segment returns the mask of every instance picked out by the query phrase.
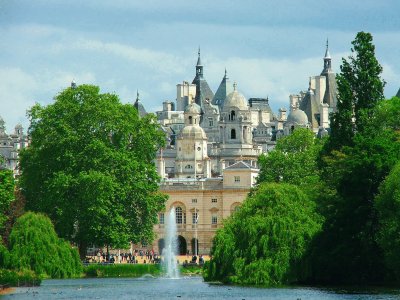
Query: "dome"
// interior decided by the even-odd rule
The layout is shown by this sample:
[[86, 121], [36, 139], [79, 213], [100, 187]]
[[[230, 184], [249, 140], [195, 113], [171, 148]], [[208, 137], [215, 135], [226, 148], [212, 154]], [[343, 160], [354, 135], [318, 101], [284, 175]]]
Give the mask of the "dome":
[[190, 126], [186, 126], [181, 130], [180, 134], [180, 138], [187, 139], [205, 139], [207, 138], [205, 133], [203, 129], [199, 126], [195, 126], [189, 125]]
[[296, 125], [306, 125], [309, 123], [308, 118], [304, 111], [299, 109], [295, 110], [293, 110], [288, 116], [287, 121]]
[[186, 106], [185, 111], [185, 113], [194, 114], [200, 114], [201, 112], [201, 107], [197, 104], [193, 102], [193, 103], [190, 104]]
[[236, 107], [240, 109], [241, 110], [247, 110], [248, 108], [248, 103], [245, 97], [240, 93], [236, 90], [235, 90], [227, 96], [224, 102], [224, 108], [231, 107]]

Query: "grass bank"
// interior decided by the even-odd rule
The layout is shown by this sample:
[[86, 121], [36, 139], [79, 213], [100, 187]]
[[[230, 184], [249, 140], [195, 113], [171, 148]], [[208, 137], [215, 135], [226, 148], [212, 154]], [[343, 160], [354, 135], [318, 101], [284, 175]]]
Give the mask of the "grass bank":
[[[97, 277], [130, 277], [132, 278], [141, 277], [145, 275], [162, 276], [163, 272], [161, 265], [157, 264], [112, 264], [108, 265], [96, 264], [92, 264], [90, 265], [84, 266], [83, 270], [84, 274], [84, 277], [92, 278]], [[194, 265], [188, 266], [180, 266], [180, 273], [184, 276], [202, 276], [202, 267]]]
[[33, 271], [29, 270], [21, 271], [17, 271], [5, 269], [0, 269], [0, 285], [5, 286], [11, 287], [30, 286], [39, 286], [41, 283], [41, 278], [34, 273]]
[[159, 276], [161, 273], [161, 269], [160, 265], [156, 264], [114, 264], [108, 265], [96, 264], [92, 264], [87, 266], [84, 266], [83, 271], [85, 277], [140, 277], [149, 274], [153, 276]]

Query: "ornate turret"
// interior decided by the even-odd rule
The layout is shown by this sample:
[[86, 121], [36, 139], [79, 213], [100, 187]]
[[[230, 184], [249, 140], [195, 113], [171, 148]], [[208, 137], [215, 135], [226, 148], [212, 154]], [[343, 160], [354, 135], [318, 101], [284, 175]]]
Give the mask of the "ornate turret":
[[203, 66], [201, 62], [200, 49], [200, 48], [199, 46], [198, 53], [198, 58], [196, 66], [196, 76], [200, 76], [201, 79], [203, 76]]
[[331, 57], [329, 51], [329, 47], [328, 40], [327, 38], [326, 45], [326, 50], [324, 58], [324, 68], [321, 74], [322, 75], [326, 75], [324, 74], [330, 73], [332, 72], [331, 67]]
[[196, 91], [195, 102], [203, 108], [203, 104], [207, 99], [210, 100], [214, 98], [214, 95], [209, 86], [206, 80], [204, 79], [203, 75], [203, 66], [201, 62], [200, 53], [200, 48], [199, 46], [198, 54], [198, 58], [196, 66], [196, 75], [192, 83], [196, 85]]

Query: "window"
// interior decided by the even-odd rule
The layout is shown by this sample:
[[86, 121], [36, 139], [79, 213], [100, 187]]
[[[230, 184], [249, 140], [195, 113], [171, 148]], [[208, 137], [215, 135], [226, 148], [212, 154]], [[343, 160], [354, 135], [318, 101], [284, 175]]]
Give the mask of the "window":
[[193, 214], [192, 212], [192, 224], [198, 224], [198, 212], [194, 212]]
[[231, 129], [231, 139], [236, 139], [236, 130], [235, 129]]
[[192, 199], [192, 203], [197, 203], [197, 199]]
[[235, 121], [235, 111], [231, 111], [229, 118], [229, 119], [233, 121], [234, 119]]
[[175, 208], [176, 218], [176, 224], [182, 224], [183, 222], [183, 214], [182, 209], [181, 207], [177, 207]]
[[212, 127], [213, 125], [213, 119], [211, 118], [209, 118], [209, 127]]
[[164, 213], [160, 213], [159, 216], [159, 224], [164, 224], [165, 222], [165, 217]]
[[217, 224], [218, 223], [218, 219], [217, 215], [212, 215], [211, 222], [213, 225]]
[[240, 176], [234, 176], [234, 182], [238, 183], [239, 181], [240, 183]]
[[214, 199], [211, 199], [212, 204], [213, 203], [217, 203], [217, 199], [216, 198], [212, 198]]
[[189, 116], [189, 124], [193, 124], [192, 116]]

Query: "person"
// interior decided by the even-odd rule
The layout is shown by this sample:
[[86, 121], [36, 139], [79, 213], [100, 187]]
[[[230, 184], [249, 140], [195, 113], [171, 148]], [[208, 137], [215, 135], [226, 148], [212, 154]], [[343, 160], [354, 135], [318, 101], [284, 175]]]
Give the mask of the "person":
[[200, 265], [204, 264], [204, 260], [202, 255], [200, 255], [199, 259], [199, 263]]
[[197, 262], [197, 257], [195, 254], [192, 258], [191, 264], [192, 263], [196, 264]]

